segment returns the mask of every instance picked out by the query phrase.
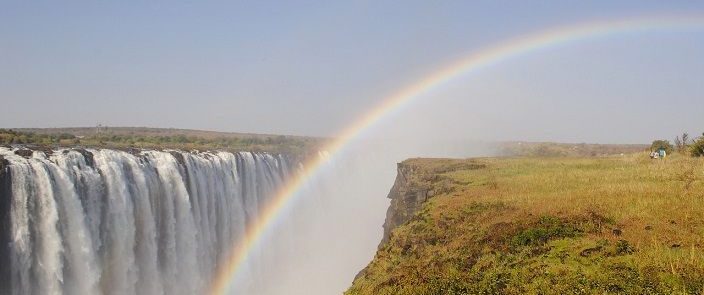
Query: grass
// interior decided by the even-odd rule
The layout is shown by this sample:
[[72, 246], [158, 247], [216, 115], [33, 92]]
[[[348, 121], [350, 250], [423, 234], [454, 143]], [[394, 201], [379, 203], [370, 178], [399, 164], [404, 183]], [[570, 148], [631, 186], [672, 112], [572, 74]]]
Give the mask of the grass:
[[[593, 158], [492, 158], [465, 160], [412, 159], [403, 163], [415, 167], [414, 171], [424, 182], [412, 184], [442, 188], [410, 221], [394, 230], [388, 243], [379, 249], [374, 259], [355, 281], [346, 294], [602, 294], [704, 294], [704, 159], [675, 155], [663, 160], [651, 160], [645, 152], [617, 157]], [[487, 165], [477, 170], [476, 165]]]

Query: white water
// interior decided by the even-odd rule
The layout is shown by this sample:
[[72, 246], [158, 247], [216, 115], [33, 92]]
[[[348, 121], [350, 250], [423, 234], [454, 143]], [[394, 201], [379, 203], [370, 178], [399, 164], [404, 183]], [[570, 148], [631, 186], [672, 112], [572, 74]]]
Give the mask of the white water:
[[[10, 162], [11, 185], [9, 267], [9, 286], [0, 286], [0, 293], [25, 294], [204, 294], [219, 262], [225, 261], [234, 244], [242, 237], [245, 227], [257, 217], [258, 211], [290, 174], [289, 160], [283, 156], [260, 153], [193, 153], [146, 151], [135, 154], [112, 150], [88, 150], [86, 154], [75, 150], [56, 150], [49, 156], [35, 151], [29, 159], [16, 155], [12, 149], [0, 148], [0, 155]], [[244, 275], [247, 279], [247, 286], [238, 286], [237, 290], [255, 290], [265, 282], [267, 266], [263, 249], [258, 249], [250, 259]]]

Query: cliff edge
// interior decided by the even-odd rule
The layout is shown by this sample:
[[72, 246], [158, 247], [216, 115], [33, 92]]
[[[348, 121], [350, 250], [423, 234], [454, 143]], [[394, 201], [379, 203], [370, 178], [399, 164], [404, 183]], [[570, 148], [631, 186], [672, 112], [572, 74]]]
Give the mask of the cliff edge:
[[379, 246], [380, 248], [388, 242], [393, 229], [406, 222], [419, 210], [421, 206], [433, 193], [427, 186], [422, 186], [413, 182], [411, 178], [414, 176], [414, 166], [398, 162], [397, 167], [397, 176], [387, 198], [391, 199], [389, 208], [387, 210], [385, 221], [383, 225], [384, 231], [383, 237]]
[[673, 294], [704, 294], [704, 180], [704, 159], [674, 156], [665, 161], [652, 161], [645, 152], [619, 157], [589, 158], [492, 158], [462, 160], [438, 159], [410, 159], [399, 164], [397, 178], [388, 196], [391, 200], [384, 226], [384, 237], [374, 258], [357, 276], [345, 294]]

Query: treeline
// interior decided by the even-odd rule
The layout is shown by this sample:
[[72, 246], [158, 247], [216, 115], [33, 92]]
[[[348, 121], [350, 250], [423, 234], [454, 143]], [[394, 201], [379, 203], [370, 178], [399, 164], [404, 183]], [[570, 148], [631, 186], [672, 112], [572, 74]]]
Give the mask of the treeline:
[[65, 133], [61, 134], [41, 134], [15, 131], [10, 129], [0, 129], [0, 144], [32, 144], [43, 145], [66, 144], [75, 144], [77, 139], [74, 135]]
[[22, 144], [53, 146], [78, 146], [113, 148], [139, 148], [162, 149], [205, 150], [252, 151], [260, 151], [297, 154], [310, 152], [320, 141], [312, 138], [285, 136], [229, 137], [206, 138], [197, 136], [173, 135], [159, 136], [127, 135], [104, 133], [85, 136], [76, 136], [68, 133], [54, 134], [47, 134], [28, 132], [24, 132], [8, 129], [0, 129], [0, 143], [5, 145]]
[[506, 156], [537, 157], [595, 157], [616, 155], [630, 153], [641, 152], [649, 146], [643, 144], [598, 144], [576, 143], [561, 143], [539, 142], [507, 142], [498, 144], [499, 156]]
[[695, 138], [691, 138], [688, 133], [684, 133], [675, 137], [673, 145], [669, 140], [655, 140], [651, 145], [651, 150], [655, 150], [664, 149], [668, 153], [677, 152], [682, 154], [686, 154], [690, 155], [694, 157], [700, 157], [704, 156], [704, 132], [701, 137]]

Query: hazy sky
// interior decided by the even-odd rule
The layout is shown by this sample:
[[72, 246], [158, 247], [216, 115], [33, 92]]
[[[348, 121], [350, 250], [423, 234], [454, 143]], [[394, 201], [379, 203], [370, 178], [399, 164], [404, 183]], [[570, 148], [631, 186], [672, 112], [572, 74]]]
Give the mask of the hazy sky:
[[[0, 1], [0, 127], [53, 127], [106, 125], [167, 127], [284, 134], [331, 135], [391, 93], [472, 52], [505, 39], [561, 25], [632, 16], [704, 12], [704, 2], [646, 1], [532, 1], [347, 1], [293, 2], [254, 1], [243, 3], [193, 1], [186, 3], [161, 2], [51, 1]], [[511, 60], [477, 74], [455, 80], [384, 122], [388, 130], [397, 134], [478, 139], [504, 139], [603, 142], [645, 142], [657, 137], [671, 138], [682, 130], [699, 135], [704, 129], [704, 31], [691, 30], [620, 35], [567, 44]]]

